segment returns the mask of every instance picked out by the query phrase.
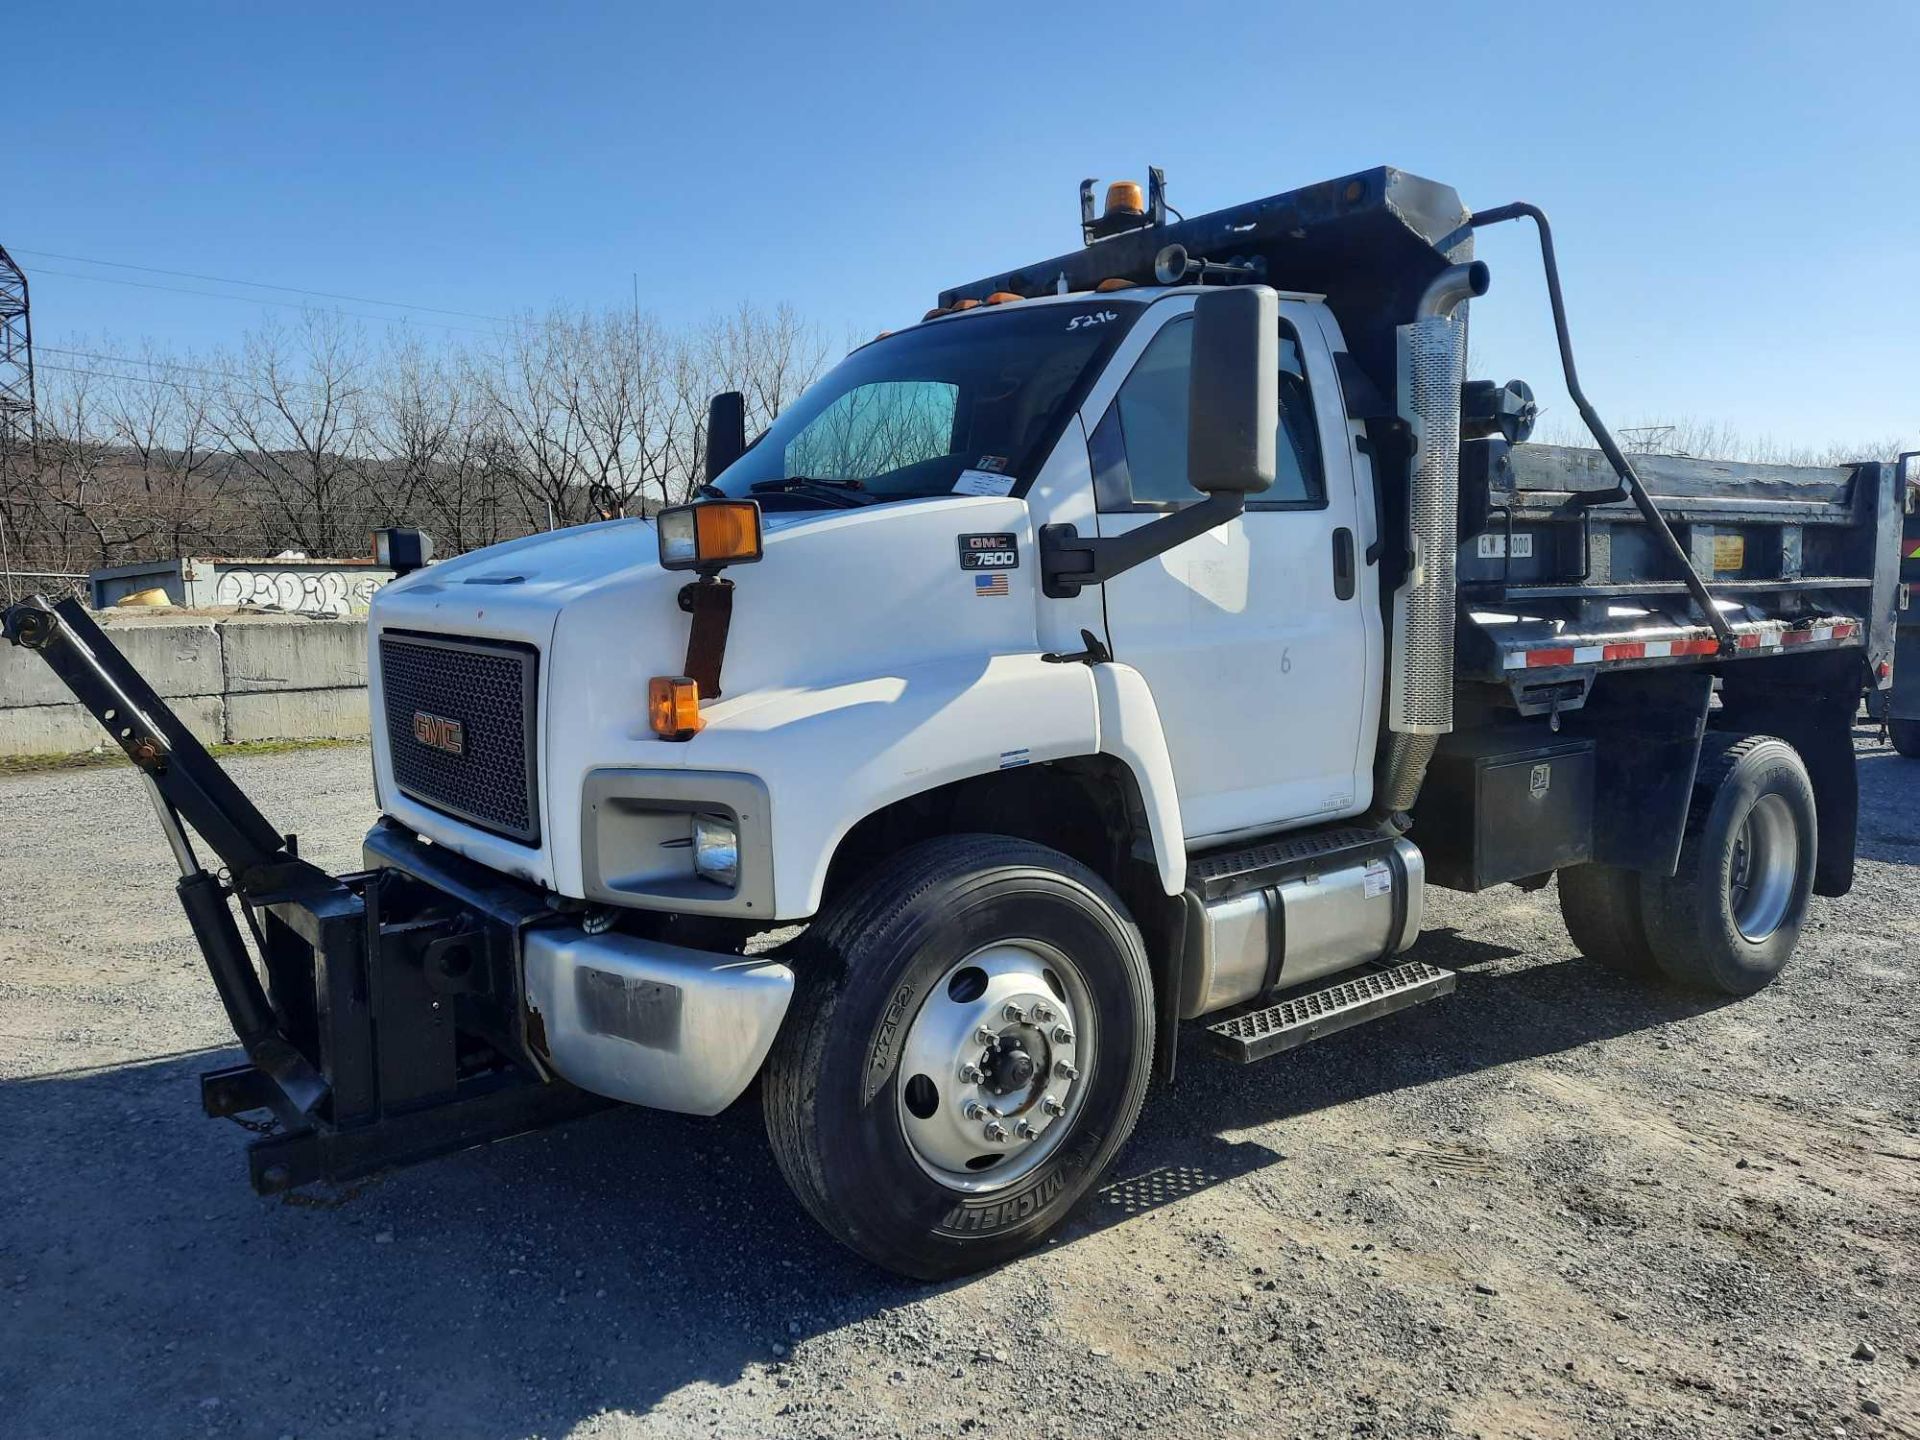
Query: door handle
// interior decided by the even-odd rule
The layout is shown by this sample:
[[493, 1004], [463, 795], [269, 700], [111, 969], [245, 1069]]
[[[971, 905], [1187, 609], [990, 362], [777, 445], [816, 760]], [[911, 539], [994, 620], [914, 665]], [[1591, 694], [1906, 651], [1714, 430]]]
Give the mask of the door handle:
[[1355, 550], [1353, 532], [1344, 526], [1333, 530], [1332, 541], [1334, 591], [1337, 599], [1344, 601], [1352, 598], [1355, 592]]

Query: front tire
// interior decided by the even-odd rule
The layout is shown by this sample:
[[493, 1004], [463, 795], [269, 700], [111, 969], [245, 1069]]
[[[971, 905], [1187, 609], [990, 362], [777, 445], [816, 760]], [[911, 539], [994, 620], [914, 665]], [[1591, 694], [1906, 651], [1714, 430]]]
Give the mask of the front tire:
[[797, 991], [764, 1072], [763, 1101], [770, 1143], [782, 1172], [809, 1213], [836, 1239], [880, 1266], [915, 1279], [934, 1280], [980, 1270], [1032, 1248], [1057, 1227], [1104, 1174], [1132, 1129], [1144, 1099], [1153, 1048], [1152, 984], [1141, 936], [1112, 890], [1086, 867], [1048, 847], [1004, 837], [965, 834], [928, 841], [903, 852], [827, 907], [797, 946]]
[[1648, 943], [1661, 969], [1675, 982], [1736, 996], [1752, 994], [1776, 977], [1796, 948], [1810, 898], [1816, 858], [1815, 798], [1805, 766], [1793, 747], [1778, 737], [1709, 733], [1704, 742], [1678, 867], [1673, 877], [1641, 876], [1642, 913]]

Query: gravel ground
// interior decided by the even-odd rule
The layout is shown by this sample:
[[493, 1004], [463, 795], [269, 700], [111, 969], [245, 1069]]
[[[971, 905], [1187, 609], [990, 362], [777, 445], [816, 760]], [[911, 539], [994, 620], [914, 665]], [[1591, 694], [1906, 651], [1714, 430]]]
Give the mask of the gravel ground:
[[[15, 1436], [770, 1436], [1206, 1434], [1210, 1436], [1920, 1436], [1920, 770], [1861, 734], [1864, 858], [1854, 894], [1817, 905], [1798, 960], [1768, 992], [1735, 1004], [1634, 986], [1575, 957], [1548, 892], [1433, 897], [1419, 957], [1463, 969], [1458, 994], [1244, 1070], [1187, 1051], [1177, 1087], [1156, 1093], [1111, 1185], [1042, 1253], [987, 1276], [932, 1289], [901, 1284], [848, 1257], [817, 1232], [780, 1185], [750, 1102], [714, 1122], [623, 1110], [337, 1192], [262, 1201], [245, 1187], [240, 1130], [199, 1118], [194, 1074], [236, 1054], [171, 893], [167, 861], [132, 773], [119, 769], [0, 778], [0, 1435]], [[322, 864], [350, 866], [370, 815], [366, 752], [348, 749], [241, 759], [233, 771]]]

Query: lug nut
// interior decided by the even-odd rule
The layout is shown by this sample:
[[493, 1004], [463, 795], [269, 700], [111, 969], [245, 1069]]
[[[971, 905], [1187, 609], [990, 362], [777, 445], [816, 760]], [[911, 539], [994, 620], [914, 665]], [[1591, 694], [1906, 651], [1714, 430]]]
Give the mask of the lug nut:
[[968, 1100], [963, 1104], [962, 1109], [963, 1117], [971, 1121], [983, 1119], [988, 1113], [985, 1107], [976, 1101]]
[[978, 1066], [971, 1063], [961, 1065], [959, 1072], [959, 1078], [963, 1083], [978, 1084], [984, 1079], [984, 1073]]
[[998, 1037], [996, 1033], [983, 1024], [974, 1031], [974, 1039], [980, 1044], [991, 1047], [997, 1043]]
[[1045, 1004], [1036, 1004], [1032, 1010], [1032, 1018], [1036, 1024], [1047, 1024], [1052, 1022], [1055, 1017], [1053, 1010]]
[[1065, 1060], [1056, 1061], [1054, 1068], [1056, 1075], [1065, 1080], [1070, 1081], [1076, 1080], [1079, 1076], [1079, 1072], [1076, 1066]]
[[1003, 1014], [1007, 1020], [1016, 1023], [1023, 1023], [1027, 1018], [1027, 1012], [1017, 1003], [1008, 1003], [1004, 1008]]
[[1052, 1032], [1052, 1038], [1055, 1043], [1062, 1045], [1070, 1045], [1074, 1043], [1074, 1034], [1066, 1025], [1055, 1026]]
[[984, 1126], [983, 1133], [986, 1139], [992, 1142], [1001, 1142], [1007, 1138], [1007, 1131], [1004, 1125], [997, 1120], [990, 1120]]
[[1023, 1119], [1016, 1124], [1015, 1134], [1022, 1140], [1031, 1141], [1037, 1138], [1039, 1133], [1031, 1123]]
[[1047, 1115], [1057, 1117], [1063, 1114], [1064, 1106], [1054, 1095], [1048, 1095], [1043, 1098], [1041, 1104], [1043, 1112]]

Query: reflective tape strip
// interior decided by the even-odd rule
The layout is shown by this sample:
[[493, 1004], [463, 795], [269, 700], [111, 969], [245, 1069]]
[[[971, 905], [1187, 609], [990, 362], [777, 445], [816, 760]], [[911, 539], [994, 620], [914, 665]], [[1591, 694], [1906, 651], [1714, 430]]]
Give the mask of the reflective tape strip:
[[[1550, 646], [1508, 651], [1503, 658], [1503, 669], [1545, 668], [1578, 665], [1592, 665], [1648, 659], [1718, 655], [1719, 649], [1716, 637], [1707, 636], [1674, 640], [1622, 642], [1577, 646]], [[1759, 651], [1848, 639], [1860, 633], [1859, 623], [1851, 621], [1834, 621], [1801, 629], [1751, 630], [1736, 634], [1735, 645], [1739, 651]]]

